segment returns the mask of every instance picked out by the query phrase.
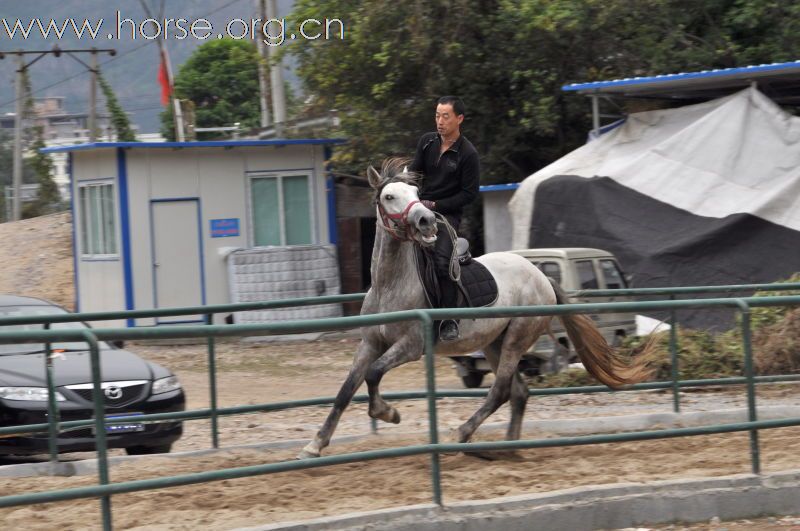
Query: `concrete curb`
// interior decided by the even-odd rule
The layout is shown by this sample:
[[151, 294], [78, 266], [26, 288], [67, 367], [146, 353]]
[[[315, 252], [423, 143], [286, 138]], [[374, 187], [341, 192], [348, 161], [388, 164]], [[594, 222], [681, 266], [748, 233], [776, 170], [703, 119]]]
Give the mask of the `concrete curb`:
[[788, 515], [800, 512], [800, 469], [758, 476], [747, 474], [700, 480], [675, 480], [568, 489], [549, 493], [500, 498], [482, 501], [459, 502], [440, 507], [430, 504], [310, 520], [302, 522], [291, 522], [244, 528], [239, 531], [321, 531], [325, 530], [424, 531], [464, 531], [484, 529], [555, 531], [587, 531], [599, 529], [615, 529], [680, 521], [685, 523], [707, 521], [715, 516], [725, 519], [751, 518], [766, 515]]
[[[748, 412], [743, 408], [697, 412], [677, 413], [660, 413], [565, 419], [533, 420], [523, 422], [523, 435], [533, 433], [545, 435], [560, 436], [581, 435], [698, 426], [747, 421]], [[60, 462], [54, 466], [47, 462], [12, 464], [0, 466], [0, 477], [63, 476], [97, 474], [97, 459], [84, 460]], [[132, 461], [151, 459], [176, 459], [216, 454], [222, 455], [228, 452], [246, 449], [261, 450], [300, 449], [308, 443], [306, 439], [232, 446], [216, 449], [208, 449], [143, 456], [115, 456], [108, 459], [110, 466]], [[760, 420], [800, 417], [800, 406], [763, 406], [756, 409]], [[339, 444], [362, 441], [375, 436], [371, 434], [336, 437], [331, 444]], [[507, 430], [507, 422], [487, 423], [479, 428], [482, 433]], [[381, 433], [397, 436], [419, 435], [428, 431], [402, 431], [393, 429]], [[439, 433], [443, 440], [447, 438], [447, 433]]]

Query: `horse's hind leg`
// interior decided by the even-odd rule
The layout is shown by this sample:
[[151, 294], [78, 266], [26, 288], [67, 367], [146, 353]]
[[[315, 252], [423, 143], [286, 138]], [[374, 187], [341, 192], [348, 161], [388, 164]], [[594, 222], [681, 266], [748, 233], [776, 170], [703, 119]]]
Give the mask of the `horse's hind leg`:
[[332, 408], [325, 422], [312, 441], [308, 443], [298, 455], [298, 459], [318, 457], [323, 449], [328, 446], [334, 431], [342, 414], [363, 382], [369, 365], [379, 356], [379, 351], [363, 339], [359, 346], [349, 373], [336, 397]]
[[[518, 371], [517, 371], [512, 379], [510, 395], [511, 417], [507, 433], [506, 440], [517, 440], [520, 436], [522, 422], [527, 403], [529, 396], [527, 387]], [[501, 337], [488, 346], [483, 349], [486, 358], [492, 368], [493, 372], [497, 373], [502, 349], [503, 337]]]
[[467, 442], [485, 419], [512, 397], [512, 417], [506, 438], [518, 438], [527, 397], [527, 389], [518, 373], [518, 364], [522, 356], [539, 336], [546, 325], [547, 321], [543, 320], [526, 318], [518, 318], [513, 320], [504, 334], [501, 351], [497, 363], [495, 382], [489, 392], [483, 405], [459, 429], [459, 442]]
[[518, 440], [520, 437], [523, 418], [529, 396], [528, 388], [518, 371], [512, 379], [510, 396], [511, 416], [506, 436], [506, 440]]
[[423, 349], [416, 341], [402, 339], [393, 345], [379, 358], [372, 363], [367, 372], [366, 379], [369, 395], [369, 407], [368, 412], [370, 417], [391, 423], [398, 424], [401, 419], [399, 412], [392, 406], [383, 400], [379, 391], [379, 385], [384, 375], [393, 368], [411, 361], [420, 359]]

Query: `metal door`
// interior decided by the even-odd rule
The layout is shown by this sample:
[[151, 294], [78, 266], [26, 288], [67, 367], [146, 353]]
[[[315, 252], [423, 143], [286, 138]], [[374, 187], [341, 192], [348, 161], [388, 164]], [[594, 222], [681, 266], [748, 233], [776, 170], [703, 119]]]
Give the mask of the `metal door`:
[[[204, 275], [199, 202], [197, 198], [181, 199], [155, 200], [151, 202], [151, 216], [153, 259], [153, 275], [155, 308], [161, 308], [201, 306], [205, 304]], [[201, 322], [202, 315], [192, 316], [162, 317], [157, 319], [157, 323]]]

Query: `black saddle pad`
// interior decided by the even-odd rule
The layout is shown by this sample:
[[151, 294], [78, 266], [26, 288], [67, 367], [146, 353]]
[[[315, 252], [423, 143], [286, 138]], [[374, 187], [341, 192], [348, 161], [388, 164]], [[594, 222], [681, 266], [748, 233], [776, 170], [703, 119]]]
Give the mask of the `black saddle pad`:
[[462, 291], [466, 293], [469, 305], [473, 307], [479, 307], [492, 305], [497, 300], [498, 294], [498, 288], [495, 279], [484, 265], [472, 259], [469, 263], [461, 265], [461, 275], [460, 282]]
[[[474, 260], [470, 260], [465, 264], [461, 264], [461, 278], [459, 284], [459, 307], [476, 307], [489, 306], [497, 300], [498, 292], [496, 281], [486, 267]], [[424, 288], [429, 305], [435, 308], [440, 307], [441, 296], [433, 262], [433, 257], [431, 253], [417, 246], [416, 251], [417, 271]]]

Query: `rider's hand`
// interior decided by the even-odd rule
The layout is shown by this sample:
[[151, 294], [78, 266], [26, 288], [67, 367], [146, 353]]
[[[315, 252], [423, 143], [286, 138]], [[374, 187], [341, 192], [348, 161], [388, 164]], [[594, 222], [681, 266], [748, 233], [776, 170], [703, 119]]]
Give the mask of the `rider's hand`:
[[421, 202], [424, 206], [430, 210], [435, 210], [435, 203], [434, 201], [426, 200], [421, 200]]

